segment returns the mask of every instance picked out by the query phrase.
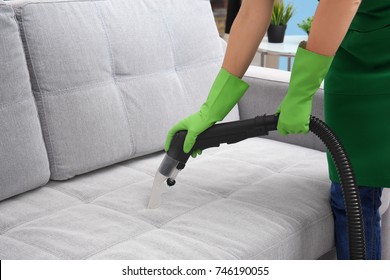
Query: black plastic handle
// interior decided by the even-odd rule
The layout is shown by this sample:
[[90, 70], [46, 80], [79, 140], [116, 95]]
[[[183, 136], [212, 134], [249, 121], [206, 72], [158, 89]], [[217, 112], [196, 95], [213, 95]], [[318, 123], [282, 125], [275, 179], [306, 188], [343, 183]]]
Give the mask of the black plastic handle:
[[199, 135], [193, 148], [189, 153], [184, 153], [183, 148], [185, 138], [187, 134], [187, 131], [180, 131], [175, 134], [172, 140], [168, 155], [173, 158], [185, 164], [192, 153], [195, 149], [204, 150], [213, 147], [218, 147], [224, 143], [230, 144], [239, 142], [252, 137], [268, 135], [269, 130], [270, 131], [276, 130], [278, 116], [274, 115], [265, 115], [261, 116], [258, 116], [252, 119], [235, 121], [226, 123], [217, 124], [209, 128]]

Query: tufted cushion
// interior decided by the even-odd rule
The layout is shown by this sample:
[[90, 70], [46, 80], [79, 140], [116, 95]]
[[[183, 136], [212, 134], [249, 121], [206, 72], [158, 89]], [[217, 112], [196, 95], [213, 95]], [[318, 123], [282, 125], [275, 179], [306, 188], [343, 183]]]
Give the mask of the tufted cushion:
[[[223, 50], [214, 22], [209, 0], [142, 0], [138, 1], [118, 0], [102, 0], [80, 1], [35, 1], [15, 5], [29, 62], [33, 91], [36, 98], [51, 165], [51, 179], [62, 180], [114, 163], [162, 149], [167, 132], [174, 123], [198, 109], [205, 99], [222, 62]], [[238, 119], [238, 112], [236, 108], [226, 120]]]
[[147, 209], [154, 174], [163, 157], [161, 152], [115, 165], [62, 182], [50, 182], [47, 186], [0, 203], [0, 258], [5, 259], [310, 259], [317, 258], [333, 248], [333, 219], [329, 204], [329, 185], [325, 153], [267, 139], [254, 138], [232, 145], [224, 145], [217, 149], [206, 150], [199, 158], [189, 160], [186, 167], [179, 175], [175, 186], [164, 192], [162, 205], [156, 209]]
[[0, 3], [0, 122], [0, 200], [29, 190], [45, 184], [49, 178], [49, 165], [43, 140], [37, 112], [33, 96], [31, 91], [28, 73], [23, 49], [13, 11], [11, 7]]

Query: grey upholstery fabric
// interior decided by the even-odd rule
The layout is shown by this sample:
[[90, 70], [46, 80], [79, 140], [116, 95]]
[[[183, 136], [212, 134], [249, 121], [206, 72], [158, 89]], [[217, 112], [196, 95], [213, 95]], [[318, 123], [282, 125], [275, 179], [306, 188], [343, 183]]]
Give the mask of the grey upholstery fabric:
[[329, 186], [325, 153], [267, 139], [255, 138], [232, 145], [224, 145], [217, 149], [205, 150], [201, 157], [189, 160], [186, 167], [177, 178], [177, 184], [164, 192], [162, 205], [156, 209], [146, 209], [155, 172], [163, 157], [162, 153], [153, 154], [118, 164], [62, 182], [52, 181], [46, 186], [0, 203], [0, 259], [316, 259], [333, 248], [333, 219], [329, 204]]
[[[37, 102], [50, 162], [52, 179], [63, 180], [114, 163], [162, 149], [167, 132], [174, 123], [198, 109], [207, 96], [211, 84], [221, 65], [223, 53], [209, 2], [204, 0], [148, 0], [132, 1], [122, 0], [108, 1], [101, 0], [81, 1], [33, 1], [15, 5], [28, 58], [33, 90]], [[238, 111], [236, 107], [226, 120], [238, 119]]]
[[0, 115], [0, 200], [16, 195], [45, 184], [49, 178], [49, 167], [48, 160], [43, 140], [36, 107], [30, 87], [28, 72], [23, 49], [13, 11], [11, 7], [0, 3]]

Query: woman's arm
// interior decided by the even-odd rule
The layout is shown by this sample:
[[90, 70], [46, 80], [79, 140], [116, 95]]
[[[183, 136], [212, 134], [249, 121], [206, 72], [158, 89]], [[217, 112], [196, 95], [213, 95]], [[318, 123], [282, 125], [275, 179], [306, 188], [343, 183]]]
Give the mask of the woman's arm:
[[321, 0], [316, 10], [307, 44], [306, 49], [318, 54], [329, 56], [334, 56], [337, 50], [346, 34], [349, 27], [359, 7], [361, 0]]
[[257, 49], [269, 26], [274, 0], [243, 0], [240, 10], [235, 19], [231, 29], [224, 61], [222, 67], [232, 74], [240, 78], [243, 76], [252, 61]]

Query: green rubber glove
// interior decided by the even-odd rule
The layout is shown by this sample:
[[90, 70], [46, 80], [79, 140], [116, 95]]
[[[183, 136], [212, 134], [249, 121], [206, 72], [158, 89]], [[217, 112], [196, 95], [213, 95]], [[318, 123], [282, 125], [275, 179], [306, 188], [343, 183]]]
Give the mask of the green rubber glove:
[[332, 56], [325, 56], [317, 54], [305, 49], [306, 42], [302, 42], [298, 48], [292, 69], [289, 88], [287, 93], [276, 111], [279, 115], [279, 119], [277, 129], [281, 135], [285, 135], [295, 133], [307, 133], [309, 129], [310, 116], [312, 107], [312, 98], [320, 86], [331, 65], [333, 58]]
[[[215, 124], [217, 121], [221, 121], [231, 110], [248, 89], [249, 85], [239, 78], [231, 74], [225, 69], [221, 68], [212, 86], [208, 97], [205, 103], [204, 102], [199, 111], [191, 115], [180, 121], [172, 127], [168, 133], [165, 144], [165, 151], [168, 151], [170, 146], [171, 141], [176, 132], [183, 130], [188, 130], [184, 144], [183, 149], [185, 153], [189, 153], [196, 141], [197, 136], [208, 128]], [[199, 150], [192, 151], [192, 156], [195, 157], [202, 152]]]

